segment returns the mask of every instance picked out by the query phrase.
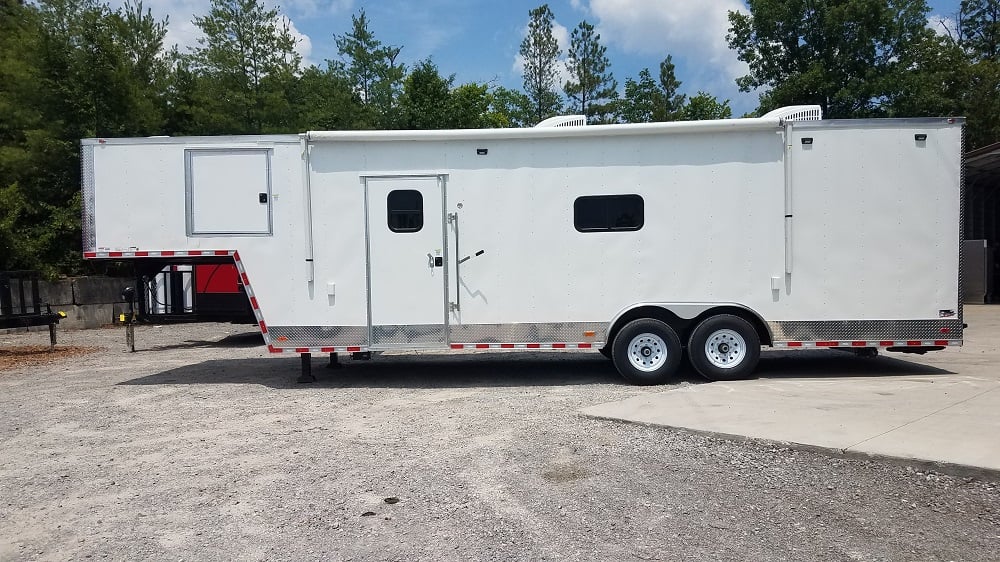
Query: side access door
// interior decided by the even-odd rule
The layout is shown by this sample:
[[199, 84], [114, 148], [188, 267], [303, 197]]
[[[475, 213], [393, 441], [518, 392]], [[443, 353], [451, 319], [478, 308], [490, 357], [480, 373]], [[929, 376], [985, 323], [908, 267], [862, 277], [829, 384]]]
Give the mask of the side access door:
[[366, 195], [366, 231], [368, 266], [368, 296], [370, 339], [372, 348], [439, 348], [447, 345], [447, 276], [445, 226], [445, 176], [384, 176], [363, 178]]

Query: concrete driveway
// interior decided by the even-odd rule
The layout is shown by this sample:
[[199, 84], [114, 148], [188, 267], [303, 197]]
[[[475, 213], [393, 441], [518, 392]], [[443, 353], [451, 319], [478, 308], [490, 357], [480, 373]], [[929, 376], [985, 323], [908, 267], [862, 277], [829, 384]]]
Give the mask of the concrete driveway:
[[834, 350], [803, 350], [764, 352], [756, 379], [736, 382], [695, 384], [582, 409], [587, 416], [815, 446], [828, 449], [958, 465], [1000, 472], [1000, 306], [965, 306], [965, 346], [919, 356], [889, 353], [870, 360]]

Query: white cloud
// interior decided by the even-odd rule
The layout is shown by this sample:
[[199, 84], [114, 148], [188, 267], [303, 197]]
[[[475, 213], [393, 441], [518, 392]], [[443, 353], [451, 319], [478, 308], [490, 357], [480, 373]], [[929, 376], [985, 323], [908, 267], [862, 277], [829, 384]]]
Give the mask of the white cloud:
[[[164, 42], [165, 50], [177, 45], [182, 53], [199, 46], [198, 40], [203, 36], [200, 30], [193, 22], [195, 16], [205, 16], [209, 11], [212, 0], [143, 0], [143, 9], [150, 9], [156, 19], [169, 18], [168, 30]], [[345, 13], [353, 8], [355, 0], [265, 0], [265, 5], [269, 8], [280, 5], [282, 14], [289, 18], [304, 19]], [[306, 61], [313, 50], [310, 38], [299, 31], [292, 22], [290, 28], [299, 42], [296, 49]], [[123, 5], [124, 0], [113, 0], [109, 3], [114, 9]]]
[[[286, 18], [288, 25], [290, 34], [296, 39], [295, 51], [302, 57], [302, 67], [308, 67], [316, 62], [309, 59], [312, 52], [312, 43], [309, 36], [299, 31], [295, 26], [294, 22]], [[280, 25], [280, 21], [275, 24]]]
[[929, 28], [939, 35], [953, 37], [957, 30], [957, 23], [954, 17], [947, 16], [936, 14], [931, 14], [927, 20], [927, 27]]
[[[195, 16], [203, 16], [208, 13], [211, 5], [211, 0], [143, 0], [143, 8], [151, 10], [154, 19], [169, 18], [167, 32], [164, 41], [164, 49], [169, 51], [175, 44], [181, 52], [187, 52], [199, 46], [199, 39], [203, 37], [201, 30], [193, 23]], [[282, 13], [288, 21], [290, 32], [297, 42], [295, 49], [302, 57], [304, 67], [314, 63], [310, 58], [313, 49], [310, 37], [298, 30], [289, 14], [300, 14], [304, 19], [312, 15], [322, 15], [322, 12], [337, 13], [350, 9], [353, 5], [353, 0], [291, 0], [287, 2], [291, 11], [287, 11], [282, 6]], [[111, 3], [112, 8], [117, 8], [124, 4], [123, 0], [116, 0]], [[279, 3], [272, 0], [265, 0], [265, 5], [272, 7]], [[280, 18], [275, 24], [281, 25]]]
[[[201, 31], [193, 22], [194, 16], [207, 14], [210, 4], [210, 0], [143, 0], [143, 8], [151, 11], [154, 18], [161, 19], [165, 17], [169, 18], [168, 28], [164, 41], [164, 48], [168, 50], [176, 44], [182, 53], [198, 46], [198, 40], [202, 35]], [[123, 1], [111, 2], [113, 9], [121, 6]]]
[[589, 0], [589, 11], [597, 19], [596, 23], [605, 41], [618, 45], [623, 51], [644, 54], [661, 54], [672, 53], [676, 56], [697, 57], [718, 70], [724, 70], [733, 77], [744, 74], [734, 52], [729, 49], [725, 39], [729, 26], [728, 11], [746, 11], [743, 1], [736, 0]]
[[[557, 41], [560, 50], [564, 53], [567, 51], [570, 45], [570, 32], [566, 27], [556, 21], [553, 21], [553, 35]], [[527, 26], [525, 26], [522, 36], [527, 34]]]
[[692, 94], [701, 89], [709, 91], [721, 99], [730, 98], [735, 102], [746, 95], [739, 92], [735, 84], [735, 79], [748, 73], [747, 67], [728, 46], [726, 36], [729, 28], [728, 11], [747, 12], [743, 0], [581, 0], [581, 8], [588, 13], [606, 45], [612, 45], [627, 53], [665, 57], [668, 53], [685, 71], [677, 76], [683, 83], [682, 89]]

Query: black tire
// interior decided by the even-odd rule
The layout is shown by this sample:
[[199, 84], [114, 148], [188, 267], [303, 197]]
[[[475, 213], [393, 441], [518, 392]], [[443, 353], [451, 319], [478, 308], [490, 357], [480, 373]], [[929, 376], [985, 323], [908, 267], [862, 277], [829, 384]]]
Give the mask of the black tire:
[[741, 380], [751, 377], [760, 357], [760, 341], [757, 332], [749, 322], [737, 316], [724, 314], [707, 318], [696, 327], [690, 336], [687, 351], [690, 363], [706, 379], [714, 381], [724, 381]]
[[618, 333], [614, 340], [611, 351], [613, 361], [620, 374], [631, 383], [638, 385], [653, 385], [666, 383], [677, 372], [682, 358], [682, 345], [675, 331], [666, 323], [652, 319], [637, 319], [624, 326]]

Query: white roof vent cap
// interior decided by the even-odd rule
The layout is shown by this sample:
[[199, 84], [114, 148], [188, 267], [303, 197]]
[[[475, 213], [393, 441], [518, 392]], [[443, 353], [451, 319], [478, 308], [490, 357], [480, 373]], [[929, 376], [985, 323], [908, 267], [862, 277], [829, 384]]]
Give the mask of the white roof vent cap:
[[764, 115], [763, 118], [778, 118], [783, 121], [816, 121], [822, 119], [822, 108], [818, 105], [798, 105], [796, 106], [789, 106], [776, 109]]
[[555, 116], [544, 120], [535, 125], [535, 128], [565, 127], [570, 126], [583, 126], [587, 125], [586, 115], [566, 115], [564, 116]]

